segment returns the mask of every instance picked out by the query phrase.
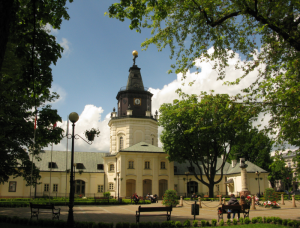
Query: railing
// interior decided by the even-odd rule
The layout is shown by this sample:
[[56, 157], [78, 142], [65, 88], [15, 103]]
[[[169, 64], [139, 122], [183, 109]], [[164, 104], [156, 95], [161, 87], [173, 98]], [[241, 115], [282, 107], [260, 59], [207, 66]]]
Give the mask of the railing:
[[[127, 86], [122, 86], [124, 87], [121, 87], [119, 91], [126, 91], [127, 90]], [[150, 89], [148, 87], [143, 87], [145, 88], [142, 90], [147, 91]], [[142, 89], [139, 88], [135, 89], [140, 91]], [[135, 90], [134, 88], [133, 90]], [[132, 89], [131, 88], [131, 90], [132, 90]]]

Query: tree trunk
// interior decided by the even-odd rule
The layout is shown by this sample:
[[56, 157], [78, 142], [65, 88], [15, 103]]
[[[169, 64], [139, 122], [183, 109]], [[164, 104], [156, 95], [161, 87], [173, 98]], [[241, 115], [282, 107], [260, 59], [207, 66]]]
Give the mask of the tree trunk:
[[214, 190], [213, 192], [214, 188], [214, 184], [210, 184], [209, 187], [209, 198], [213, 198], [214, 196]]

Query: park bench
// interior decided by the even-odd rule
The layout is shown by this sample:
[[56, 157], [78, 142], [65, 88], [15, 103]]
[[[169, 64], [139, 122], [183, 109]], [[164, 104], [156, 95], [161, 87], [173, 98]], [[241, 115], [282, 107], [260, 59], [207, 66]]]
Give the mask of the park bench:
[[45, 205], [39, 204], [34, 204], [30, 203], [31, 213], [31, 218], [36, 217], [37, 217], [38, 220], [38, 217], [39, 213], [44, 213], [44, 211], [40, 211], [40, 209], [45, 210], [52, 210], [52, 219], [56, 219], [55, 218], [59, 220], [60, 212], [61, 209], [59, 208], [56, 209], [54, 206], [54, 204], [49, 204]]
[[244, 218], [249, 217], [250, 207], [250, 205], [246, 204], [248, 205], [242, 205], [244, 206], [238, 205], [226, 205], [222, 204], [222, 207], [219, 207], [217, 212], [218, 218], [218, 222], [221, 219], [223, 219], [223, 213], [228, 214], [228, 212], [226, 210], [230, 209], [235, 210], [240, 212], [238, 213], [243, 213], [244, 217]]
[[105, 201], [106, 200], [109, 204], [109, 197], [94, 197], [94, 198], [96, 204], [97, 200], [101, 201]]
[[[138, 223], [141, 216], [167, 216], [167, 221], [169, 221], [171, 217], [172, 207], [173, 206], [167, 207], [143, 207], [139, 206], [138, 211], [136, 211], [136, 223]], [[142, 215], [140, 214], [144, 212], [168, 212], [165, 214], [166, 213], [154, 214], [144, 214]]]

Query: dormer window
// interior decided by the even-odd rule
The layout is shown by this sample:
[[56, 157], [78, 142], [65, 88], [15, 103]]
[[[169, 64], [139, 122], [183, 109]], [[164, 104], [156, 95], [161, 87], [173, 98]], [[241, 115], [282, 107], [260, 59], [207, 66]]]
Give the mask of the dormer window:
[[77, 163], [76, 165], [76, 169], [84, 169], [84, 167], [83, 163]]
[[103, 164], [97, 164], [97, 169], [99, 170], [103, 170], [104, 168]]
[[49, 162], [48, 164], [48, 168], [57, 168], [57, 166], [55, 162]]

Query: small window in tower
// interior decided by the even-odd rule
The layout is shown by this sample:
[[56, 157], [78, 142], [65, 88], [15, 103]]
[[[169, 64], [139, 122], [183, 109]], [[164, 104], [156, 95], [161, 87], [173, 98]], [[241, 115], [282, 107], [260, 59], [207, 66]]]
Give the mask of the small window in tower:
[[124, 145], [123, 138], [121, 135], [120, 139], [120, 143], [119, 147], [120, 149], [118, 150], [122, 150], [123, 148], [123, 143]]
[[109, 171], [114, 171], [114, 164], [110, 164], [110, 166], [108, 167], [110, 167]]

